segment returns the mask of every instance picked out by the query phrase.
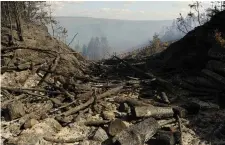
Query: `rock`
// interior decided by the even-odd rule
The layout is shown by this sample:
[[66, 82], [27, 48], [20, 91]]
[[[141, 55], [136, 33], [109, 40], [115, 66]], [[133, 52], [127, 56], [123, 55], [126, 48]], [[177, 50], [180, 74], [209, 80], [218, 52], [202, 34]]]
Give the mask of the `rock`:
[[107, 120], [111, 120], [115, 119], [115, 115], [114, 112], [108, 111], [103, 111], [103, 118]]
[[24, 64], [19, 64], [18, 67], [19, 70], [23, 70], [28, 69], [32, 66], [31, 65], [30, 63], [22, 63]]
[[9, 125], [9, 129], [10, 133], [11, 133], [16, 136], [17, 135], [22, 131], [20, 130], [21, 126], [19, 123], [14, 123]]
[[8, 105], [7, 107], [7, 111], [9, 116], [9, 119], [12, 120], [19, 118], [25, 115], [25, 108], [23, 104], [24, 103], [19, 102], [21, 101], [15, 101], [17, 102], [13, 102], [13, 103]]
[[69, 123], [73, 120], [73, 116], [69, 116], [65, 117], [57, 116], [55, 119], [61, 123]]
[[45, 123], [48, 125], [56, 132], [60, 131], [62, 128], [62, 126], [58, 123], [59, 122], [52, 118], [47, 118], [42, 122]]
[[44, 140], [42, 135], [41, 134], [33, 133], [31, 134], [25, 134], [19, 137], [19, 138], [16, 144], [19, 145], [24, 145], [26, 144], [29, 145], [27, 144], [32, 145], [52, 145], [52, 143], [50, 142], [48, 142]]
[[35, 119], [30, 119], [26, 121], [24, 125], [24, 127], [25, 129], [33, 127], [34, 125], [40, 123]]
[[95, 135], [93, 137], [94, 140], [103, 142], [104, 141], [108, 139], [108, 136], [106, 132], [105, 133], [105, 129], [104, 131], [100, 126], [95, 133]]
[[119, 133], [123, 130], [127, 128], [126, 124], [121, 120], [119, 119], [117, 119], [115, 120], [110, 123], [108, 131], [111, 136], [114, 136]]
[[29, 128], [23, 131], [19, 137], [18, 136], [17, 143], [15, 144], [20, 145], [38, 145], [52, 145], [52, 143], [50, 142], [45, 141], [43, 138], [45, 136], [51, 136], [55, 134], [56, 134], [55, 129], [51, 126], [50, 121], [46, 121], [34, 125], [33, 127], [29, 129]]
[[142, 145], [152, 137], [157, 131], [160, 127], [157, 121], [153, 118], [148, 118], [143, 121], [129, 127], [130, 128], [125, 129], [119, 133], [113, 138], [113, 142], [115, 143], [119, 143], [121, 145]]
[[51, 98], [51, 101], [55, 103], [53, 104], [58, 106], [63, 104], [62, 101], [57, 98]]

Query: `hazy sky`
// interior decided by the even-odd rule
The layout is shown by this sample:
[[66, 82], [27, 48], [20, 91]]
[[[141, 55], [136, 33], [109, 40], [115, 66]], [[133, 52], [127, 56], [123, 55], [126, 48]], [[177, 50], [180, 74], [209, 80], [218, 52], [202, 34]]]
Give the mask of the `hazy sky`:
[[[179, 13], [186, 14], [191, 11], [189, 10], [188, 4], [192, 3], [194, 1], [123, 1], [69, 1], [52, 1], [48, 3], [51, 3], [53, 11], [53, 15], [58, 16], [79, 16], [84, 17], [105, 18], [112, 19], [135, 20], [169, 20], [177, 18], [179, 15]], [[206, 7], [210, 6], [210, 2], [203, 2], [202, 4], [203, 6], [202, 10]]]

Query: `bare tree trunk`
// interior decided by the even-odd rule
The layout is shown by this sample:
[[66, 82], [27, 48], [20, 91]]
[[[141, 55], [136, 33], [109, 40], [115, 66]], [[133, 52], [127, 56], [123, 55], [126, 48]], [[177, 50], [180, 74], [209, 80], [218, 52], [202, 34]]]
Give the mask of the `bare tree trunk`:
[[24, 41], [22, 34], [21, 21], [20, 15], [18, 9], [18, 5], [16, 3], [18, 2], [14, 2], [15, 12], [15, 17], [17, 28], [18, 33], [19, 37], [20, 42], [21, 41]]
[[9, 6], [9, 2], [7, 2], [7, 5], [8, 17], [10, 24], [10, 31], [9, 40], [9, 44], [8, 42], [9, 46], [10, 46], [14, 44], [13, 37], [12, 24], [11, 15]]
[[54, 30], [52, 22], [52, 17], [51, 13], [52, 15], [51, 6], [49, 6], [49, 11], [50, 15], [49, 15], [51, 27], [52, 28], [53, 36], [54, 38]]
[[196, 3], [196, 9], [195, 10], [197, 11], [198, 15], [198, 21], [199, 25], [202, 25], [200, 19], [199, 4], [198, 0]]

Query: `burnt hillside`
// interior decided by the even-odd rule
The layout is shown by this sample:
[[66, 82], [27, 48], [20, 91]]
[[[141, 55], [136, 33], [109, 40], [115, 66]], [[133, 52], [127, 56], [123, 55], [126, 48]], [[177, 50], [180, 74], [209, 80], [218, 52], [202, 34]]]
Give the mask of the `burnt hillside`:
[[[225, 12], [223, 11], [214, 16], [209, 22], [188, 33], [184, 38], [172, 44], [164, 51], [154, 56], [127, 58], [122, 59], [115, 55], [109, 59], [96, 62], [87, 61], [76, 52], [72, 51], [67, 45], [50, 36], [45, 27], [30, 23], [24, 23], [16, 29], [5, 26], [1, 29], [1, 99], [1, 143], [8, 145], [48, 145], [59, 144], [72, 145], [76, 144], [85, 145], [171, 145], [177, 144], [181, 145], [204, 144], [208, 145], [215, 144], [224, 144], [225, 128], [225, 94], [225, 65], [224, 58], [225, 50], [223, 45], [225, 30]], [[221, 43], [215, 38], [215, 30], [221, 33], [219, 39]]]
[[[166, 63], [164, 64], [165, 68], [168, 68], [175, 69], [180, 67], [185, 68], [202, 68], [204, 67], [206, 63], [210, 58], [211, 53], [215, 51], [216, 53], [218, 47], [214, 37], [215, 33], [216, 29], [217, 31], [222, 33], [222, 37], [225, 37], [225, 11], [222, 11], [213, 17], [210, 21], [203, 25], [195, 28], [193, 31], [191, 31], [181, 39], [178, 41], [170, 45], [162, 54], [163, 61]], [[212, 50], [209, 55], [209, 53], [210, 48]], [[224, 51], [220, 52], [224, 54]]]

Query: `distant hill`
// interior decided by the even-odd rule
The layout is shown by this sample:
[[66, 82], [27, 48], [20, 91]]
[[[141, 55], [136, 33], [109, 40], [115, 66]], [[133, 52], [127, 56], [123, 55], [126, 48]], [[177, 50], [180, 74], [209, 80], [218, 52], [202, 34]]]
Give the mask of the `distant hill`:
[[110, 52], [119, 52], [131, 49], [136, 46], [142, 45], [146, 43], [147, 41], [152, 39], [153, 34], [156, 32], [160, 32], [162, 28], [171, 25], [172, 21], [173, 20], [146, 20], [142, 21], [126, 20], [104, 19], [100, 18], [80, 17], [56, 17], [55, 19], [59, 22], [61, 26], [65, 27], [68, 31], [68, 36], [67, 43], [71, 40], [75, 33], [79, 33], [76, 38], [76, 39], [71, 46], [73, 47], [79, 42], [80, 45], [86, 44], [90, 41], [91, 37], [97, 37], [106, 36], [109, 42], [109, 45], [113, 48]]

